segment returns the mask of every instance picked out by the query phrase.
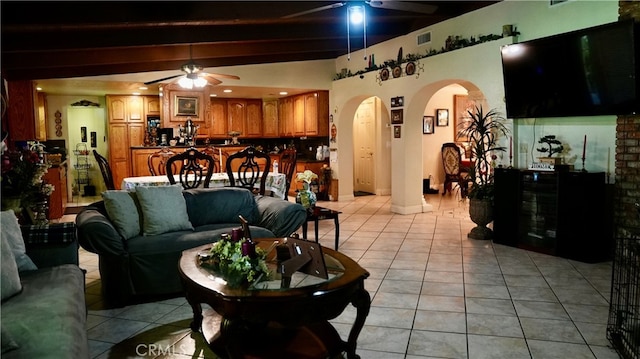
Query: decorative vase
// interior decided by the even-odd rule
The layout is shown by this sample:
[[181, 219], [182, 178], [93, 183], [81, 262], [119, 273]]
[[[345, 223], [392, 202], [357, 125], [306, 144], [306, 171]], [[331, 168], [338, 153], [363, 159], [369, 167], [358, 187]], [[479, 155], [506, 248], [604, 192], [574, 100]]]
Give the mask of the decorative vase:
[[316, 194], [310, 190], [310, 186], [308, 182], [303, 182], [303, 189], [298, 191], [298, 193], [296, 196], [296, 202], [300, 204], [307, 209], [314, 207], [317, 201]]
[[469, 200], [469, 210], [470, 218], [477, 226], [471, 229], [468, 235], [468, 238], [483, 240], [488, 239], [492, 239], [493, 233], [491, 229], [486, 227], [486, 225], [493, 221], [493, 205], [491, 200], [485, 199], [478, 199], [474, 198]]

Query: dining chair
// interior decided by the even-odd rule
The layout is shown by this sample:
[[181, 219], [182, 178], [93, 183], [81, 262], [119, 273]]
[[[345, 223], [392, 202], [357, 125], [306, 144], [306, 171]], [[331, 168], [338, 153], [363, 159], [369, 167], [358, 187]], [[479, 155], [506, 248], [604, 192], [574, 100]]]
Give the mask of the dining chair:
[[[148, 156], [148, 163], [149, 171], [152, 176], [162, 175], [166, 175], [166, 163], [168, 159], [176, 154], [167, 147], [163, 147], [161, 150], [153, 153]], [[177, 170], [177, 166], [175, 163], [173, 169], [175, 173]]]
[[208, 146], [201, 151], [210, 156], [214, 159], [214, 163], [213, 172], [216, 173], [221, 173], [225, 172], [225, 165], [229, 155], [225, 150], [224, 152], [221, 148], [217, 148], [213, 146]]
[[195, 147], [190, 147], [182, 153], [176, 154], [168, 159], [165, 166], [166, 174], [171, 184], [176, 184], [174, 177], [174, 169], [179, 168], [177, 173], [180, 183], [184, 189], [188, 189], [200, 187], [201, 185], [205, 188], [209, 187], [210, 182], [213, 172], [208, 169], [214, 168], [214, 161], [212, 157], [199, 151]]
[[283, 199], [288, 200], [288, 192], [289, 192], [293, 176], [296, 169], [297, 156], [297, 152], [295, 147], [290, 147], [281, 152], [280, 160], [281, 172], [286, 175], [286, 189]]
[[[259, 150], [252, 146], [249, 146], [238, 152], [230, 155], [229, 156], [226, 163], [226, 169], [231, 187], [240, 187], [249, 189], [253, 194], [265, 195], [265, 188], [268, 172], [271, 165], [271, 160], [268, 154]], [[255, 190], [255, 185], [259, 180], [259, 190]], [[261, 163], [257, 163], [256, 159], [260, 160]], [[261, 164], [263, 165], [263, 170], [261, 170]], [[237, 169], [235, 173], [233, 169]]]
[[94, 148], [93, 153], [95, 158], [97, 162], [99, 167], [106, 186], [107, 190], [115, 190], [114, 180], [110, 166], [107, 159], [100, 155]]
[[444, 143], [441, 148], [441, 154], [445, 177], [443, 193], [444, 196], [448, 190], [450, 194], [452, 190], [452, 183], [456, 182], [460, 188], [462, 198], [466, 198], [468, 190], [468, 169], [464, 169], [461, 165], [461, 156], [460, 149], [456, 143]]

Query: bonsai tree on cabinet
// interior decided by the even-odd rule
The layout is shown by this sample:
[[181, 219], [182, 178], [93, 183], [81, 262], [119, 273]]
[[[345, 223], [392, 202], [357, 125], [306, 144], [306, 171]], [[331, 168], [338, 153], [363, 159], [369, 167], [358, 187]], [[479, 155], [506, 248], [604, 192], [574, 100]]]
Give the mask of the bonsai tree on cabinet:
[[474, 160], [469, 172], [469, 179], [471, 186], [468, 193], [470, 218], [477, 226], [472, 229], [468, 235], [469, 238], [480, 239], [491, 239], [493, 234], [491, 229], [486, 227], [493, 219], [494, 178], [492, 169], [497, 152], [504, 152], [506, 148], [499, 145], [498, 140], [501, 134], [505, 136], [510, 132], [503, 123], [504, 119], [500, 114], [493, 109], [485, 113], [481, 107], [476, 106], [474, 111], [468, 111], [469, 121], [463, 124], [464, 128], [459, 131], [459, 137], [467, 137], [471, 144], [472, 156]]

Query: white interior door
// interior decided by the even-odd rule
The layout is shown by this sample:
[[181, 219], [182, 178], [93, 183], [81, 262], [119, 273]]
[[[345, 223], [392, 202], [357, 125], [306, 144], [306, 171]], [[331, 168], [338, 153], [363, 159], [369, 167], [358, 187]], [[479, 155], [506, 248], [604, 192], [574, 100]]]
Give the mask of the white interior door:
[[375, 133], [375, 102], [373, 97], [362, 102], [355, 114], [354, 121], [354, 154], [356, 157], [354, 160], [354, 191], [359, 191], [371, 193], [375, 193], [375, 167], [374, 163]]

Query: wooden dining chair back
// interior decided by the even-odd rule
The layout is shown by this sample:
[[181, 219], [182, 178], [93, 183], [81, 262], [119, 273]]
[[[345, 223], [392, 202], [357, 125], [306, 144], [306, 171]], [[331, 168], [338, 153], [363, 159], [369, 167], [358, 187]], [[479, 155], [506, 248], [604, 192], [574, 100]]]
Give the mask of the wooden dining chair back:
[[[212, 157], [199, 151], [196, 148], [192, 147], [183, 152], [170, 157], [167, 161], [165, 168], [167, 177], [172, 185], [177, 183], [173, 175], [177, 175], [180, 183], [184, 189], [188, 189], [200, 187], [201, 185], [205, 188], [209, 187], [211, 178], [213, 173], [210, 169], [214, 168], [214, 161]], [[174, 168], [179, 168], [176, 174]]]
[[106, 186], [107, 190], [116, 190], [113, 177], [111, 169], [107, 159], [100, 155], [94, 148], [93, 153], [99, 167]]
[[[229, 155], [226, 165], [226, 169], [231, 187], [240, 187], [250, 189], [252, 193], [264, 195], [266, 182], [269, 169], [271, 165], [271, 160], [268, 154], [259, 150], [252, 146], [248, 146], [239, 152]], [[259, 184], [259, 189], [255, 190], [255, 184]], [[261, 163], [263, 166], [263, 170], [261, 170]]]
[[289, 147], [282, 152], [280, 158], [281, 173], [286, 174], [286, 189], [283, 199], [288, 200], [288, 192], [289, 192], [293, 176], [296, 170], [297, 154], [295, 147]]
[[452, 190], [452, 185], [454, 182], [458, 184], [461, 190], [462, 199], [466, 197], [468, 189], [468, 174], [467, 170], [462, 168], [461, 163], [462, 162], [461, 157], [460, 149], [456, 143], [443, 143], [441, 150], [442, 162], [445, 176], [443, 196], [448, 190], [450, 194]]
[[[166, 175], [166, 164], [169, 158], [177, 154], [166, 147], [163, 147], [161, 150], [153, 153], [148, 156], [148, 165], [149, 171], [152, 176]], [[174, 163], [173, 171], [176, 173], [178, 169], [176, 164]]]
[[211, 156], [214, 160], [214, 167], [213, 173], [222, 173], [226, 172], [225, 165], [228, 159], [229, 155], [228, 153], [220, 148], [218, 148], [211, 146], [209, 146], [202, 150], [203, 154], [204, 153]]

